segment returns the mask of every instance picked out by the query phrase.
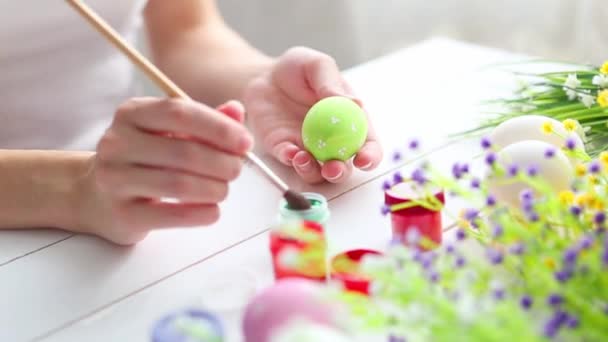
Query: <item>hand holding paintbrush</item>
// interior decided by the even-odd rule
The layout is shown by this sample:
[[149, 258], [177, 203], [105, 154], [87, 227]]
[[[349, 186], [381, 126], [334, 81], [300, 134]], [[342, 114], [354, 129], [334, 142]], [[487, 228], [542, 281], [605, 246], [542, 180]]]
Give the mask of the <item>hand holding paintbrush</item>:
[[[116, 47], [119, 49], [153, 81], [158, 86], [169, 96], [189, 100], [189, 96], [149, 61], [132, 47], [113, 30], [107, 23], [88, 7], [79, 0], [66, 0], [73, 8]], [[256, 156], [251, 152], [246, 152], [246, 158], [250, 162], [268, 178], [277, 188], [283, 192], [286, 200], [291, 208], [303, 210], [311, 207], [309, 201], [300, 194], [289, 189], [285, 182], [284, 182]]]

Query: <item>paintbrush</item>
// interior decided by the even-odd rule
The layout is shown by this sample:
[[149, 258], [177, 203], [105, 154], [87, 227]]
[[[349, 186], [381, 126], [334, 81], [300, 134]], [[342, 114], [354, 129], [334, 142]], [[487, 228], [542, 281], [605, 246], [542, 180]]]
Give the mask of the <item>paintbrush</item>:
[[[172, 81], [153, 64], [120, 36], [115, 30], [88, 6], [79, 0], [66, 0], [68, 4], [78, 12], [82, 17], [111, 43], [129, 58], [133, 64], [139, 67], [144, 74], [148, 77], [165, 93], [171, 97], [191, 100], [189, 96]], [[248, 162], [253, 165], [276, 187], [281, 191], [289, 207], [294, 210], [305, 210], [311, 207], [310, 201], [301, 194], [290, 189], [284, 181], [279, 177], [252, 152], [247, 152], [245, 157]]]

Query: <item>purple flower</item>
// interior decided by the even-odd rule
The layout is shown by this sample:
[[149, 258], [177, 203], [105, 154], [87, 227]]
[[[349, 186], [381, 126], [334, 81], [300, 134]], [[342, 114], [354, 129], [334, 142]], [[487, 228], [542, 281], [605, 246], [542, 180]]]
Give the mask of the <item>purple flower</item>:
[[424, 185], [427, 181], [427, 180], [424, 174], [423, 170], [418, 168], [419, 169], [414, 170], [411, 177], [414, 181], [420, 185]]
[[464, 257], [460, 256], [458, 256], [455, 261], [455, 265], [457, 268], [461, 268], [465, 266], [466, 264], [466, 259]]
[[387, 180], [383, 182], [382, 187], [383, 190], [386, 191], [390, 189], [392, 187], [390, 182]]
[[538, 222], [540, 219], [540, 217], [537, 212], [533, 212], [528, 215], [528, 217], [529, 221], [534, 222]]
[[398, 336], [391, 334], [389, 337], [388, 342], [406, 342], [406, 341], [405, 337], [399, 336]]
[[569, 150], [573, 150], [575, 149], [577, 144], [575, 139], [572, 137], [568, 137], [566, 141], [566, 146]]
[[465, 239], [467, 235], [465, 231], [462, 229], [458, 229], [456, 232], [456, 236], [457, 240], [461, 240], [460, 241]]
[[485, 161], [489, 166], [493, 166], [496, 161], [496, 154], [491, 152], [485, 156]]
[[568, 321], [569, 315], [565, 312], [560, 310], [554, 313], [554, 314], [545, 325], [544, 330], [545, 336], [551, 338], [555, 337], [559, 331], [562, 325], [563, 325]]
[[576, 206], [571, 206], [570, 209], [570, 213], [574, 215], [575, 216], [579, 216], [581, 214], [582, 210], [580, 207]]
[[599, 163], [596, 161], [594, 161], [590, 163], [588, 167], [589, 172], [595, 174], [599, 173], [601, 171], [601, 167]]
[[457, 163], [454, 163], [452, 167], [452, 174], [455, 179], [460, 179], [462, 176], [461, 166]]
[[509, 177], [514, 177], [518, 175], [519, 169], [518, 165], [512, 164], [514, 165], [510, 165], [507, 170], [507, 173]]
[[604, 223], [606, 219], [606, 216], [604, 212], [599, 212], [594, 215], [594, 222], [599, 225], [600, 224]]
[[553, 147], [549, 147], [545, 152], [544, 156], [546, 157], [544, 158], [550, 159], [554, 157], [556, 152], [556, 149]]
[[558, 306], [562, 304], [564, 300], [562, 296], [554, 293], [554, 294], [549, 295], [549, 296], [547, 299], [547, 303], [551, 306]]
[[521, 305], [523, 309], [527, 310], [532, 306], [533, 302], [532, 298], [530, 296], [526, 295], [524, 295], [520, 300], [520, 305]]
[[571, 329], [574, 329], [578, 327], [580, 322], [578, 318], [574, 316], [570, 315], [566, 321], [566, 326]]
[[557, 272], [554, 275], [557, 281], [561, 282], [559, 283], [564, 283], [569, 280], [572, 276], [572, 271], [568, 269], [564, 269]]
[[568, 248], [564, 253], [563, 260], [565, 264], [571, 265], [575, 264], [578, 256], [578, 250], [574, 248]]
[[492, 195], [488, 195], [486, 199], [486, 204], [488, 207], [492, 207], [492, 206], [496, 205], [496, 198]]
[[465, 210], [464, 216], [467, 221], [471, 221], [475, 220], [478, 216], [479, 214], [478, 210], [470, 208]]
[[477, 178], [473, 178], [471, 181], [471, 187], [475, 189], [478, 189], [480, 186], [480, 180]]
[[446, 245], [446, 253], [450, 254], [454, 252], [455, 251], [455, 247], [451, 244], [447, 244], [449, 245]]
[[539, 171], [537, 166], [533, 165], [532, 165], [528, 167], [527, 172], [528, 176], [533, 177], [535, 177], [538, 173]]
[[533, 200], [533, 192], [529, 189], [524, 189], [520, 194], [520, 201], [523, 202], [529, 202]]
[[499, 264], [503, 262], [503, 255], [501, 251], [494, 249], [491, 248], [487, 249], [487, 256], [490, 262], [495, 265]]
[[588, 250], [592, 245], [594, 241], [594, 240], [593, 236], [586, 236], [582, 238], [580, 242], [580, 248]]
[[525, 251], [525, 245], [522, 243], [518, 243], [512, 246], [511, 246], [509, 250], [512, 254], [519, 255], [523, 254]]
[[416, 150], [419, 146], [419, 141], [416, 139], [412, 139], [409, 143], [409, 149], [414, 150]]
[[498, 288], [493, 290], [493, 295], [495, 299], [500, 300], [504, 299], [505, 292], [504, 289]]
[[605, 248], [602, 255], [602, 260], [604, 264], [608, 265], [608, 248]]
[[500, 225], [498, 224], [494, 226], [492, 234], [494, 238], [498, 238], [503, 235], [504, 231], [503, 227]]
[[388, 215], [391, 211], [390, 207], [387, 205], [383, 205], [381, 209], [381, 212], [383, 216], [384, 216]]
[[485, 150], [489, 149], [492, 145], [491, 141], [486, 137], [485, 137], [481, 139], [481, 147]]
[[460, 165], [460, 169], [461, 173], [465, 174], [469, 172], [469, 165], [466, 163], [464, 163]]
[[403, 177], [400, 172], [395, 172], [393, 176], [393, 180], [394, 184], [398, 184], [403, 182]]
[[394, 153], [392, 157], [392, 159], [394, 162], [398, 162], [402, 160], [402, 154], [398, 151], [394, 152]]
[[431, 271], [429, 275], [429, 280], [433, 283], [435, 283], [439, 281], [440, 280], [440, 276], [438, 272], [436, 271]]

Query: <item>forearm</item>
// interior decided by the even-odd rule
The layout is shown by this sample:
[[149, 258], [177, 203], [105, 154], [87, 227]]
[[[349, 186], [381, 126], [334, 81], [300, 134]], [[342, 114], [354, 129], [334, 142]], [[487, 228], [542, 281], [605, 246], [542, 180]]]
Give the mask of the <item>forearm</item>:
[[86, 172], [92, 153], [71, 152], [4, 150], [0, 150], [0, 229], [13, 229], [46, 227], [61, 228], [69, 230], [77, 230], [78, 221], [77, 217], [79, 197], [79, 186]]
[[154, 61], [164, 72], [189, 94], [196, 99], [210, 105], [218, 105], [230, 99], [240, 99], [245, 86], [252, 78], [269, 69], [274, 60], [251, 46], [237, 34], [224, 24], [221, 18], [217, 17], [179, 31], [167, 33], [156, 25], [147, 25], [150, 46]]

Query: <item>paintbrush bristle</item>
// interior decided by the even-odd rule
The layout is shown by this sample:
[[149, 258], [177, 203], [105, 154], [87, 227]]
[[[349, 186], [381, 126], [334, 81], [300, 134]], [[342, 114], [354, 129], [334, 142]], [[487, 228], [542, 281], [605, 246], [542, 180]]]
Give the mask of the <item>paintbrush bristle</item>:
[[311, 208], [311, 204], [309, 200], [304, 196], [300, 193], [296, 192], [292, 190], [285, 191], [284, 197], [287, 203], [289, 208], [293, 210], [306, 210]]

